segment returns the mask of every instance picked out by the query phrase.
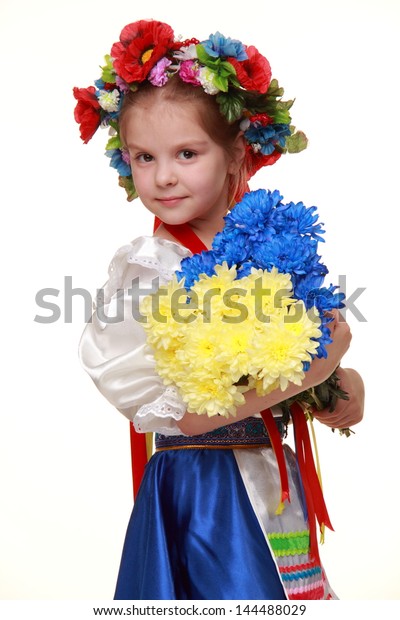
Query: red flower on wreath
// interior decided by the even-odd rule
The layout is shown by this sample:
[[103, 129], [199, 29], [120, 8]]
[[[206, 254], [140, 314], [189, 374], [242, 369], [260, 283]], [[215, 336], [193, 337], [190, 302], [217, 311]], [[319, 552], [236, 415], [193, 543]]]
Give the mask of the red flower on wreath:
[[276, 150], [274, 150], [270, 155], [264, 155], [260, 152], [254, 151], [251, 145], [247, 143], [246, 148], [246, 153], [245, 157], [248, 174], [248, 179], [250, 179], [257, 171], [263, 167], [268, 165], [272, 165], [280, 158], [282, 153]]
[[174, 34], [172, 28], [167, 24], [153, 20], [142, 20], [128, 25], [121, 31], [120, 40], [112, 46], [111, 53], [114, 67], [118, 75], [128, 83], [144, 81], [153, 67], [166, 53], [173, 46], [174, 38]]
[[272, 75], [270, 65], [267, 59], [253, 46], [245, 47], [248, 59], [244, 61], [239, 61], [235, 58], [229, 58], [227, 59], [234, 67], [236, 71], [237, 77], [242, 87], [248, 90], [254, 90], [262, 93], [266, 93], [270, 84]]
[[100, 105], [95, 95], [96, 91], [95, 87], [91, 86], [87, 88], [73, 88], [73, 94], [78, 103], [75, 105], [74, 116], [76, 122], [80, 124], [80, 136], [86, 145], [90, 139], [91, 139], [101, 123], [100, 109]]

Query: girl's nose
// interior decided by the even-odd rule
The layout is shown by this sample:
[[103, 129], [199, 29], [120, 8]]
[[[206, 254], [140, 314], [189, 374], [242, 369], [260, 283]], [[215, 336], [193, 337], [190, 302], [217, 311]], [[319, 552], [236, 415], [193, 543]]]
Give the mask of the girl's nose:
[[159, 162], [157, 166], [155, 180], [157, 185], [161, 187], [174, 186], [177, 182], [177, 176], [172, 163], [170, 162]]

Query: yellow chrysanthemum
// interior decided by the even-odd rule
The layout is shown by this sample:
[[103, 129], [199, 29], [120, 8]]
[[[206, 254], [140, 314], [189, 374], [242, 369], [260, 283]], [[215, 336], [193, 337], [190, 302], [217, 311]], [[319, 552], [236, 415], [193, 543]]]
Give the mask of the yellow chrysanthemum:
[[175, 348], [167, 348], [169, 349], [161, 348], [155, 350], [156, 370], [166, 385], [175, 384], [183, 378], [187, 372], [186, 367], [181, 364], [176, 354], [179, 352], [179, 345]]
[[145, 297], [140, 304], [140, 310], [142, 315], [146, 317], [147, 321], [143, 325], [147, 332], [148, 343], [155, 348], [161, 348], [166, 349], [176, 347], [176, 341], [184, 338], [184, 329], [188, 321], [193, 320], [193, 309], [185, 303], [187, 299], [187, 291], [182, 285], [182, 281], [179, 282], [175, 276], [168, 284], [161, 286], [155, 294]]
[[312, 339], [320, 336], [319, 324], [309, 318], [304, 306], [303, 302], [296, 302], [282, 317], [272, 317], [271, 322], [267, 324], [255, 343], [256, 351], [252, 361], [253, 365], [250, 373], [262, 382], [262, 389], [267, 393], [276, 387], [276, 381], [283, 392], [287, 387], [290, 381], [300, 386], [304, 377], [303, 362], [310, 362], [318, 346], [318, 342]]
[[225, 372], [230, 373], [233, 382], [238, 381], [241, 377], [249, 374], [249, 368], [253, 347], [253, 343], [255, 331], [251, 321], [247, 320], [240, 323], [223, 323], [220, 327], [217, 338], [218, 353], [216, 359], [222, 366]]
[[268, 321], [268, 317], [281, 314], [281, 311], [295, 301], [293, 297], [292, 283], [290, 275], [281, 273], [275, 268], [270, 271], [253, 268], [249, 276], [240, 280], [244, 287], [248, 288], [252, 299], [250, 309], [261, 324]]
[[157, 371], [166, 384], [173, 383], [178, 387], [189, 411], [210, 415], [235, 415], [236, 407], [244, 402], [243, 392], [255, 388], [259, 396], [277, 388], [285, 390], [290, 382], [300, 385], [304, 377], [303, 363], [309, 361], [319, 346], [315, 339], [320, 337], [320, 320], [315, 307], [307, 313], [303, 303], [293, 298], [292, 283], [289, 275], [279, 273], [275, 268], [270, 272], [253, 269], [249, 276], [236, 281], [236, 269], [224, 263], [216, 266], [216, 275], [210, 276], [202, 275], [189, 293], [175, 277], [155, 295], [146, 297], [141, 304], [141, 311], [148, 321], [144, 326], [147, 331], [149, 344], [153, 347]]
[[294, 303], [288, 310], [285, 322], [287, 329], [299, 336], [307, 336], [310, 338], [318, 338], [322, 335], [320, 329], [321, 321], [317, 309], [314, 307], [307, 311], [305, 307], [304, 302], [299, 300]]
[[244, 399], [241, 386], [232, 385], [230, 376], [222, 375], [216, 376], [210, 373], [208, 377], [199, 376], [194, 368], [191, 373], [187, 373], [187, 377], [177, 384], [181, 392], [183, 400], [185, 401], [189, 412], [200, 414], [206, 414], [210, 417], [218, 414], [226, 417], [236, 414], [236, 408], [244, 403]]
[[217, 335], [219, 326], [215, 322], [212, 324], [205, 323], [199, 318], [196, 323], [186, 327], [186, 336], [177, 353], [177, 357], [182, 365], [192, 368], [200, 368], [207, 372], [212, 368], [214, 373], [218, 374], [220, 365], [216, 360], [219, 350]]
[[236, 269], [233, 265], [230, 269], [225, 261], [224, 263], [215, 266], [216, 275], [210, 276], [203, 274], [201, 278], [195, 282], [192, 288], [193, 299], [194, 303], [198, 305], [199, 311], [202, 315], [205, 322], [220, 321], [223, 316], [230, 312], [229, 306], [227, 306], [226, 301], [232, 294], [232, 290], [241, 283], [235, 281], [236, 275]]

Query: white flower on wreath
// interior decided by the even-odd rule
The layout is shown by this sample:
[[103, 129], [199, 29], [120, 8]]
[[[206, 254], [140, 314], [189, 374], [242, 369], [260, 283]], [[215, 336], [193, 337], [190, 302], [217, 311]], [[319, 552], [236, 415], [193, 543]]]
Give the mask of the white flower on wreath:
[[214, 81], [214, 72], [207, 67], [202, 67], [199, 71], [198, 79], [200, 82], [205, 92], [210, 95], [216, 95], [221, 90], [215, 86]]
[[178, 50], [173, 54], [174, 58], [175, 58], [181, 62], [188, 60], [197, 59], [197, 51], [196, 46], [195, 44], [191, 44], [187, 46], [183, 46], [180, 50]]
[[98, 97], [98, 101], [102, 109], [110, 113], [117, 112], [119, 108], [119, 104], [120, 94], [117, 88], [112, 91], [100, 90], [100, 96]]

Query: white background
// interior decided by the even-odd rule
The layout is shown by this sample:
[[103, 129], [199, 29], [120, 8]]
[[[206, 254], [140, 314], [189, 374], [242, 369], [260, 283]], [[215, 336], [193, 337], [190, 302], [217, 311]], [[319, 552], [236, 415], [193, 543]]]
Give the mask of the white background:
[[[215, 30], [257, 47], [268, 59], [288, 98], [296, 97], [292, 121], [309, 135], [309, 150], [286, 158], [255, 176], [251, 188], [278, 188], [286, 199], [317, 206], [327, 231], [321, 251], [330, 271], [328, 283], [346, 275], [348, 297], [358, 287], [366, 287], [356, 303], [367, 322], [346, 315], [353, 331], [352, 347], [343, 364], [359, 369], [366, 383], [366, 418], [349, 440], [318, 424], [317, 432], [325, 493], [335, 533], [328, 532], [321, 552], [330, 581], [341, 599], [400, 599], [398, 560], [400, 550], [398, 528], [399, 511], [398, 454], [399, 439], [398, 358], [398, 237], [395, 220], [398, 215], [399, 2], [395, 0], [301, 0], [240, 2], [236, 9], [230, 0], [193, 2], [74, 0], [0, 0], [1, 73], [1, 150], [2, 356], [0, 460], [0, 599], [111, 599], [132, 500], [128, 422], [103, 399], [79, 365], [76, 348], [84, 325], [84, 304], [79, 294], [72, 299], [72, 318], [67, 323], [64, 308], [66, 275], [72, 277], [72, 287], [88, 289], [93, 297], [106, 278], [108, 263], [116, 249], [140, 234], [151, 234], [152, 218], [138, 201], [129, 204], [103, 152], [107, 136], [100, 131], [88, 146], [82, 145], [73, 115], [72, 86], [86, 87], [99, 77], [99, 68], [125, 23], [151, 17], [170, 23], [176, 34], [204, 39]], [[33, 321], [36, 315], [49, 315], [34, 302], [37, 291], [48, 287], [59, 290], [60, 320], [49, 325]]]

